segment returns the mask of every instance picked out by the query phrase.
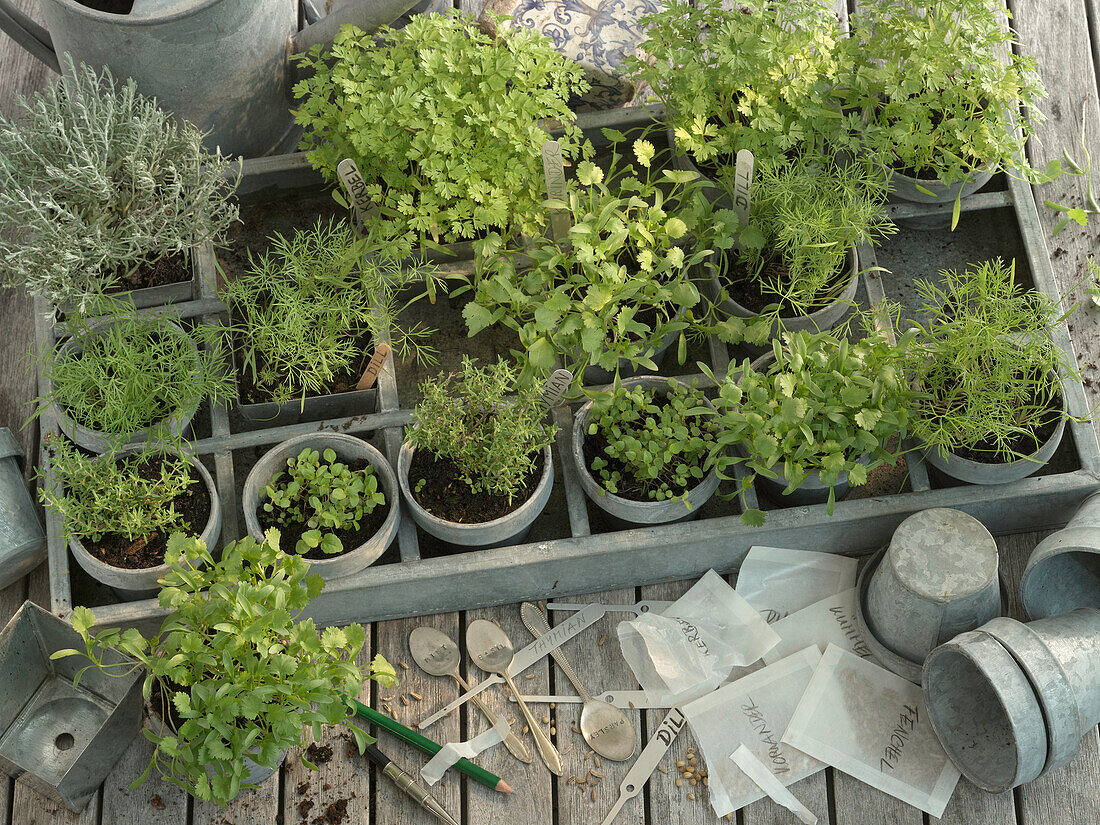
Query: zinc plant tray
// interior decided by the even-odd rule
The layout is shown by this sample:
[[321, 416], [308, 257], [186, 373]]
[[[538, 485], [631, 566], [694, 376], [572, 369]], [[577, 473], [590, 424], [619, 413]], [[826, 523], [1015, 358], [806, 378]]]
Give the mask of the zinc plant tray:
[[[1100, 479], [1100, 450], [1091, 424], [1070, 423], [1058, 454], [1039, 475], [1007, 485], [986, 487], [934, 479], [917, 454], [910, 451], [888, 481], [896, 492], [858, 488], [828, 516], [825, 505], [791, 506], [759, 501], [751, 490], [740, 507], [764, 506], [768, 519], [761, 529], [743, 526], [736, 503], [708, 502], [693, 520], [664, 526], [618, 529], [583, 494], [569, 448], [575, 404], [553, 410], [561, 429], [554, 447], [556, 489], [525, 544], [458, 553], [420, 532], [403, 506], [398, 538], [382, 558], [358, 574], [330, 582], [307, 611], [320, 625], [373, 621], [658, 583], [700, 575], [709, 569], [732, 572], [753, 544], [859, 555], [883, 545], [901, 521], [914, 512], [931, 507], [956, 507], [978, 518], [996, 535], [1063, 526]], [[981, 192], [963, 201], [964, 216], [957, 232], [902, 229], [879, 250], [858, 249], [862, 283], [858, 299], [865, 307], [889, 298], [913, 304], [912, 278], [993, 256], [1016, 257], [1018, 276], [1029, 276], [1034, 287], [1057, 298], [1058, 291], [1032, 193], [1027, 184], [1008, 178], [1000, 191]], [[241, 420], [220, 406], [204, 405], [196, 419], [193, 449], [214, 469], [224, 515], [223, 542], [243, 535], [243, 517], [239, 507], [241, 483], [264, 449], [297, 435], [325, 430], [358, 434], [381, 447], [395, 467], [404, 427], [410, 420], [418, 378], [390, 359], [378, 380], [378, 412], [275, 427]], [[122, 603], [101, 591], [91, 591], [65, 546], [59, 518], [47, 513], [48, 554], [53, 612], [65, 617], [75, 604], [91, 603], [100, 625], [156, 628], [164, 614], [155, 600]], [[317, 179], [300, 154], [245, 161], [241, 194], [267, 198], [316, 184]], [[150, 311], [219, 324], [227, 314], [213, 292], [216, 272], [213, 250], [207, 246], [195, 255], [203, 280], [199, 299]], [[441, 329], [443, 367], [456, 366], [460, 353], [477, 347], [480, 336], [467, 340], [460, 316], [441, 324], [446, 308], [431, 307], [425, 321]], [[581, 115], [581, 124], [596, 141], [602, 126], [624, 129], [648, 125], [661, 109], [652, 106]], [[695, 360], [705, 359], [719, 375], [744, 356], [711, 339], [702, 351], [692, 351], [683, 367], [670, 357], [661, 373], [693, 373]], [[894, 219], [950, 214], [952, 206], [890, 205]], [[35, 324], [40, 341], [51, 341], [55, 333], [53, 311], [38, 301]], [[1070, 413], [1081, 417], [1088, 409], [1083, 387], [1073, 381], [1066, 386]], [[977, 214], [1009, 233], [972, 232], [969, 240], [964, 226]], [[1054, 332], [1055, 340], [1076, 363], [1067, 328], [1061, 324]], [[40, 420], [43, 434], [56, 429], [56, 419], [48, 410]], [[892, 273], [872, 271], [880, 257]], [[46, 378], [39, 374], [40, 392], [47, 392]], [[49, 475], [47, 455], [41, 455], [42, 466]]]

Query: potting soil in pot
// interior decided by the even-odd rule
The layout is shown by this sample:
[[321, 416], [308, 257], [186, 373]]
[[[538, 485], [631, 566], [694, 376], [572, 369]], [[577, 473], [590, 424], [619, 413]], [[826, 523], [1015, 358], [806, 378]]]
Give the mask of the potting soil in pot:
[[111, 292], [117, 292], [161, 286], [189, 281], [192, 275], [186, 254], [174, 253], [151, 262], [147, 261], [140, 264], [130, 273], [121, 277]]
[[409, 487], [417, 503], [434, 517], [461, 524], [478, 524], [496, 520], [518, 509], [531, 497], [543, 475], [545, 458], [542, 452], [533, 455], [534, 468], [527, 478], [521, 490], [510, 503], [506, 497], [484, 493], [472, 494], [457, 464], [450, 459], [437, 456], [426, 450], [417, 449], [413, 455], [409, 472]]
[[[319, 546], [302, 555], [307, 560], [323, 560], [337, 558], [355, 549], [370, 540], [378, 531], [387, 517], [391, 503], [388, 499], [384, 505], [377, 506], [360, 520], [358, 529], [329, 530], [322, 528], [322, 533], [331, 533], [340, 539], [344, 549], [341, 553], [326, 554]], [[281, 532], [280, 547], [285, 553], [293, 553], [294, 549], [304, 533], [311, 529], [304, 523], [280, 523], [273, 514], [266, 511], [261, 507], [257, 507], [257, 518], [264, 531], [273, 528]], [[350, 460], [338, 459], [343, 463], [355, 474], [373, 466], [365, 459], [354, 459]]]
[[[108, 533], [98, 542], [81, 538], [81, 542], [91, 555], [109, 565], [125, 569], [143, 569], [163, 564], [169, 531], [157, 531], [146, 537], [143, 545], [141, 537], [135, 541], [118, 534]], [[211, 504], [207, 488], [196, 469], [189, 464], [188, 470], [191, 483], [186, 492], [173, 500], [173, 507], [189, 525], [191, 535], [200, 535], [206, 524], [210, 514]], [[160, 478], [162, 460], [155, 457], [137, 465], [136, 471], [145, 481]]]
[[[1032, 454], [1052, 437], [1062, 416], [1062, 395], [1054, 395], [1045, 407], [1050, 413], [1050, 418], [1033, 431], [1018, 434], [1008, 445], [1015, 456], [1027, 456]], [[998, 449], [998, 445], [992, 441], [983, 441], [969, 447], [960, 447], [952, 452], [959, 457], [975, 462], [989, 464], [1001, 464], [1016, 459], [1011, 456], [1007, 457]]]
[[[732, 300], [752, 312], [759, 314], [767, 307], [778, 304], [780, 314], [785, 317], [803, 314], [802, 310], [794, 307], [788, 299], [769, 291], [765, 292], [761, 285], [778, 283], [786, 285], [788, 281], [788, 266], [778, 255], [769, 255], [759, 274], [753, 273], [743, 263], [732, 257], [728, 262], [728, 270], [718, 276], [719, 283]], [[829, 295], [839, 295], [850, 280], [849, 260], [845, 257], [834, 279], [824, 291], [824, 297], [811, 308], [818, 309], [829, 305], [833, 300]]]

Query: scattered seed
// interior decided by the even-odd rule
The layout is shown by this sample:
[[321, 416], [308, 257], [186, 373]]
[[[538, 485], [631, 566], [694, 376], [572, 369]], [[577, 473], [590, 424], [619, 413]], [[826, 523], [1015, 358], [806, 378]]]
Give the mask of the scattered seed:
[[703, 784], [705, 787], [709, 787], [709, 781], [708, 777], [704, 777], [702, 780]]
[[513, 717], [508, 720], [508, 724], [509, 726], [513, 725], [516, 721], [516, 717]]
[[631, 701], [628, 700], [628, 704], [631, 710], [632, 709], [636, 709], [636, 708], [635, 704]]
[[524, 725], [523, 730], [522, 732], [525, 734], [529, 733], [530, 729], [528, 725]]
[[682, 768], [685, 766], [685, 762], [682, 760], [680, 760], [676, 762], [676, 766], [680, 768]]
[[409, 670], [409, 665], [405, 662], [403, 661], [399, 663], [402, 668], [406, 670]]
[[550, 709], [556, 709], [556, 703], [552, 702], [549, 705]]
[[388, 705], [384, 703], [383, 704], [383, 708], [388, 714], [392, 715], [393, 713], [392, 708]]
[[675, 781], [676, 787], [682, 787], [683, 782], [681, 778], [677, 778]]
[[552, 726], [550, 728], [550, 734], [552, 735], [556, 735], [556, 727]]
[[690, 785], [692, 786], [696, 786], [698, 781], [696, 778], [691, 778], [690, 781]]
[[694, 793], [688, 793], [687, 796], [688, 799], [694, 800], [696, 797]]
[[601, 767], [601, 763], [598, 757], [599, 756], [594, 756], [593, 759], [594, 764], [596, 768], [600, 768]]
[[403, 693], [400, 697], [403, 706], [407, 706], [410, 704], [408, 699]]
[[598, 642], [598, 646], [602, 646], [605, 643], [607, 635], [605, 632], [600, 638]]
[[733, 816], [732, 812], [723, 817], [727, 820], [732, 820]]
[[577, 781], [575, 776], [569, 776], [567, 779], [567, 785], [576, 784]]
[[575, 726], [571, 726], [571, 730], [576, 734], [581, 734], [581, 731]]
[[604, 774], [600, 772], [596, 771], [592, 770], [594, 771], [590, 771], [591, 776], [592, 776], [603, 779], [604, 775]]
[[423, 699], [422, 695], [412, 691], [411, 690], [408, 694], [418, 701], [420, 701]]
[[560, 752], [562, 756], [568, 755], [571, 751], [573, 749], [573, 745], [570, 745], [569, 747], [564, 750]]
[[531, 679], [535, 678], [536, 674], [532, 673], [524, 676], [525, 679]]
[[549, 724], [550, 720], [551, 719], [547, 716], [543, 716], [542, 719], [542, 723], [545, 724]]
[[395, 697], [393, 696], [389, 696], [391, 697], [380, 697], [382, 702], [384, 703], [392, 701]]
[[597, 799], [595, 787], [590, 792], [590, 798], [593, 803], [596, 802], [596, 797]]
[[594, 755], [594, 751], [590, 749], [590, 751], [589, 749], [585, 755], [584, 760], [584, 761], [588, 761], [589, 757]]
[[666, 768], [662, 765], [658, 765], [657, 768], [662, 773], [667, 775], [668, 772]]

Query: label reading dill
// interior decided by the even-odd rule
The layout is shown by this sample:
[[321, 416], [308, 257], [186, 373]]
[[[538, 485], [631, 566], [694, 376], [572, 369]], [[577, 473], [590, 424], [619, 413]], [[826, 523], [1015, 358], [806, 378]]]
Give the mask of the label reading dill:
[[[568, 201], [564, 164], [560, 145], [556, 140], [545, 141], [542, 147], [542, 155], [548, 199], [564, 202]], [[550, 216], [552, 237], [557, 241], [561, 241], [567, 237], [570, 226], [570, 217], [568, 211], [563, 208], [551, 209]]]
[[368, 195], [366, 184], [355, 162], [349, 158], [345, 158], [336, 166], [339, 179], [348, 196], [354, 212], [357, 230], [361, 232], [366, 217], [373, 215], [376, 210], [375, 205]]
[[750, 213], [750, 195], [754, 164], [754, 155], [750, 150], [742, 149], [737, 152], [736, 158], [733, 202], [740, 226], [744, 226], [748, 224]]
[[365, 390], [370, 388], [375, 382], [391, 352], [391, 346], [385, 343], [379, 343], [376, 348], [374, 353], [363, 374], [356, 386], [356, 390]]

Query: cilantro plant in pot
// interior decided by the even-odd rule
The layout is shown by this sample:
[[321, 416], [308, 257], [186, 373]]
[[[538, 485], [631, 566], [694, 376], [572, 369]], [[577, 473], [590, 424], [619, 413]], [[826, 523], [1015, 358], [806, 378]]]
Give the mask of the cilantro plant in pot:
[[399, 301], [399, 293], [409, 285], [436, 278], [427, 268], [403, 268], [400, 264], [369, 253], [368, 241], [358, 238], [346, 221], [328, 221], [288, 237], [275, 234], [270, 251], [252, 260], [246, 274], [228, 281], [219, 294], [230, 309], [234, 321], [230, 333], [233, 341], [240, 400], [238, 408], [244, 417], [273, 425], [375, 411], [378, 391], [355, 389], [378, 344], [392, 345], [398, 358], [414, 357], [422, 364], [434, 363], [435, 351], [428, 342], [434, 331], [418, 323], [406, 328], [397, 323], [397, 316], [409, 303]]
[[[323, 578], [311, 572], [308, 560], [280, 550], [277, 530], [260, 541], [248, 537], [227, 546], [216, 560], [202, 541], [173, 533], [165, 556], [170, 569], [163, 578], [158, 602], [168, 613], [158, 634], [146, 640], [137, 629], [110, 628], [94, 633], [95, 616], [88, 608], [76, 607], [71, 622], [85, 642], [85, 650], [61, 650], [51, 657], [80, 656], [105, 673], [122, 677], [144, 667], [143, 695], [150, 707], [150, 725], [143, 733], [155, 746], [149, 766], [131, 787], [141, 785], [155, 769], [160, 776], [198, 798], [223, 806], [276, 770], [288, 748], [300, 745], [304, 728], [311, 727], [319, 739], [321, 724], [347, 724], [362, 750], [371, 738], [348, 721], [352, 712], [347, 696], [357, 696], [367, 678], [391, 688], [396, 682], [394, 669], [379, 655], [364, 669], [355, 662], [367, 639], [360, 624], [318, 631], [312, 619], [300, 619], [302, 613], [324, 587]], [[105, 657], [112, 650], [130, 657], [124, 664]]]
[[268, 529], [279, 529], [287, 548], [311, 560], [313, 571], [328, 580], [358, 572], [378, 559], [395, 538], [399, 524], [400, 496], [395, 474], [382, 453], [363, 440], [347, 434], [322, 432], [290, 438], [270, 450], [255, 464], [246, 479], [241, 498], [248, 532], [259, 541]]
[[[1005, 7], [985, 0], [919, 0], [904, 3], [870, 0], [852, 18], [853, 35], [844, 45], [850, 77], [845, 85], [846, 106], [863, 111], [869, 121], [863, 137], [867, 153], [891, 170], [891, 193], [898, 198], [926, 203], [956, 203], [952, 224], [957, 223], [961, 199], [981, 188], [995, 171], [1019, 169], [1030, 177], [1037, 174], [1028, 168], [1024, 145], [1043, 116], [1036, 106], [1045, 94], [1034, 59], [1018, 53], [1015, 33], [1001, 25]], [[1021, 106], [1027, 109], [1028, 119], [1020, 116]]]
[[583, 490], [596, 505], [622, 521], [633, 524], [660, 524], [693, 517], [718, 488], [719, 479], [712, 460], [719, 430], [714, 408], [693, 382], [690, 386], [662, 377], [638, 377], [615, 383], [614, 388], [595, 393], [573, 418], [572, 450]]
[[[831, 516], [835, 502], [851, 485], [865, 484], [869, 472], [882, 464], [895, 462], [901, 453], [900, 440], [908, 431], [911, 405], [916, 394], [906, 379], [904, 358], [912, 346], [914, 332], [905, 333], [895, 344], [870, 327], [867, 336], [851, 343], [844, 330], [784, 333], [783, 341], [774, 340], [772, 351], [726, 375], [714, 400], [721, 432], [712, 453], [720, 478], [732, 479], [732, 465], [741, 464], [747, 472], [738, 483], [742, 490], [758, 483], [777, 503], [794, 505], [826, 502]], [[762, 511], [749, 509], [741, 515], [745, 525], [763, 525], [765, 516]]]
[[743, 325], [745, 339], [758, 345], [784, 331], [820, 331], [836, 325], [850, 309], [858, 288], [857, 244], [874, 243], [897, 230], [883, 212], [887, 185], [881, 171], [865, 163], [852, 162], [842, 166], [817, 164], [803, 158], [783, 166], [765, 164], [753, 182], [749, 222], [741, 227], [733, 210], [718, 210], [728, 225], [715, 244], [722, 250], [715, 256], [712, 267], [718, 314]]
[[463, 311], [471, 337], [491, 324], [501, 323], [517, 331], [526, 357], [522, 381], [550, 372], [557, 359], [586, 383], [607, 382], [615, 375], [629, 376], [639, 369], [657, 371], [657, 362], [678, 339], [681, 355], [693, 323], [692, 309], [701, 305], [701, 297], [692, 280], [692, 269], [710, 254], [708, 243], [720, 225], [715, 221], [696, 173], [658, 168], [655, 146], [643, 139], [633, 142], [634, 165], [619, 153], [622, 133], [604, 130], [613, 143], [608, 173], [590, 161], [582, 161], [568, 190], [568, 203], [549, 201], [550, 208], [564, 208], [572, 224], [561, 238], [537, 234], [522, 245], [510, 244], [494, 233], [480, 243], [475, 272], [468, 283], [453, 293], [472, 292], [472, 298]]
[[232, 199], [237, 179], [227, 174], [227, 162], [203, 149], [199, 130], [185, 122], [180, 124], [151, 100], [138, 95], [133, 80], [118, 85], [105, 69], [100, 76], [85, 66], [75, 69], [70, 62], [63, 78], [28, 100], [20, 100], [20, 116], [10, 120], [0, 116], [0, 256], [4, 258], [3, 281], [10, 286], [21, 286], [54, 304], [84, 311], [103, 294], [129, 290], [135, 305], [148, 306], [193, 298], [191, 249], [209, 242], [220, 242], [238, 210]]
[[159, 589], [158, 580], [168, 573], [165, 555], [169, 534], [181, 531], [199, 537], [208, 547], [214, 547], [220, 536], [222, 518], [220, 500], [209, 472], [197, 457], [186, 457], [170, 450], [147, 449], [127, 454], [88, 455], [62, 437], [54, 435], [45, 440], [52, 472], [49, 484], [39, 490], [43, 506], [62, 517], [65, 537], [78, 564], [95, 579], [111, 587], [123, 600], [151, 598]]
[[675, 0], [641, 21], [648, 37], [633, 62], [635, 80], [647, 84], [665, 105], [668, 125], [676, 146], [676, 161], [713, 179], [732, 183], [733, 161], [738, 150], [747, 149], [761, 162], [783, 163], [797, 157], [825, 158], [841, 150], [853, 151], [856, 145], [850, 118], [845, 118], [831, 93], [841, 73], [836, 48], [844, 37], [832, 4], [819, 0], [794, 0], [782, 3], [743, 1], [728, 9], [721, 0]]
[[[330, 181], [336, 182], [336, 166], [344, 157], [355, 160], [367, 184], [367, 193], [378, 209], [366, 220], [397, 257], [472, 240], [490, 232], [537, 234], [541, 229], [542, 172], [540, 148], [548, 137], [543, 121], [564, 124], [563, 148], [568, 158], [579, 155], [581, 135], [566, 101], [589, 87], [581, 68], [556, 51], [546, 36], [520, 27], [499, 25], [495, 37], [481, 32], [472, 17], [455, 13], [418, 16], [400, 31], [384, 27], [373, 35], [345, 26], [337, 36], [330, 54], [316, 48], [296, 58], [312, 74], [294, 87], [301, 101], [295, 116], [306, 132], [301, 149], [309, 151], [309, 162]], [[449, 252], [468, 259], [473, 253], [468, 246]]]
[[990, 484], [1013, 482], [1037, 472], [1054, 455], [1063, 434], [1068, 413], [1062, 381], [1079, 380], [1063, 352], [1050, 338], [1050, 327], [1064, 319], [1055, 301], [1042, 293], [1024, 289], [1015, 279], [1015, 263], [992, 260], [959, 270], [940, 271], [939, 282], [919, 278], [915, 283], [925, 321], [916, 325], [919, 345], [911, 353], [910, 373], [927, 394], [913, 407], [912, 433], [928, 463], [950, 476], [969, 483]]
[[[36, 400], [36, 416], [49, 405], [55, 408], [61, 431], [79, 446], [97, 453], [150, 442], [171, 442], [180, 440], [203, 399], [216, 403], [233, 396], [233, 382], [222, 357], [221, 332], [198, 323], [187, 332], [175, 322], [159, 316], [115, 311], [95, 319], [72, 315], [65, 328], [69, 335], [62, 343], [41, 353], [42, 365], [50, 381], [50, 390]], [[201, 349], [195, 344], [196, 337], [206, 345]]]
[[554, 472], [550, 445], [558, 431], [534, 387], [517, 384], [517, 370], [502, 359], [482, 368], [464, 355], [459, 371], [422, 382], [411, 428], [407, 428], [398, 463], [398, 480], [415, 522], [428, 533], [452, 545], [468, 547], [490, 547], [520, 542], [545, 506], [553, 485]]

